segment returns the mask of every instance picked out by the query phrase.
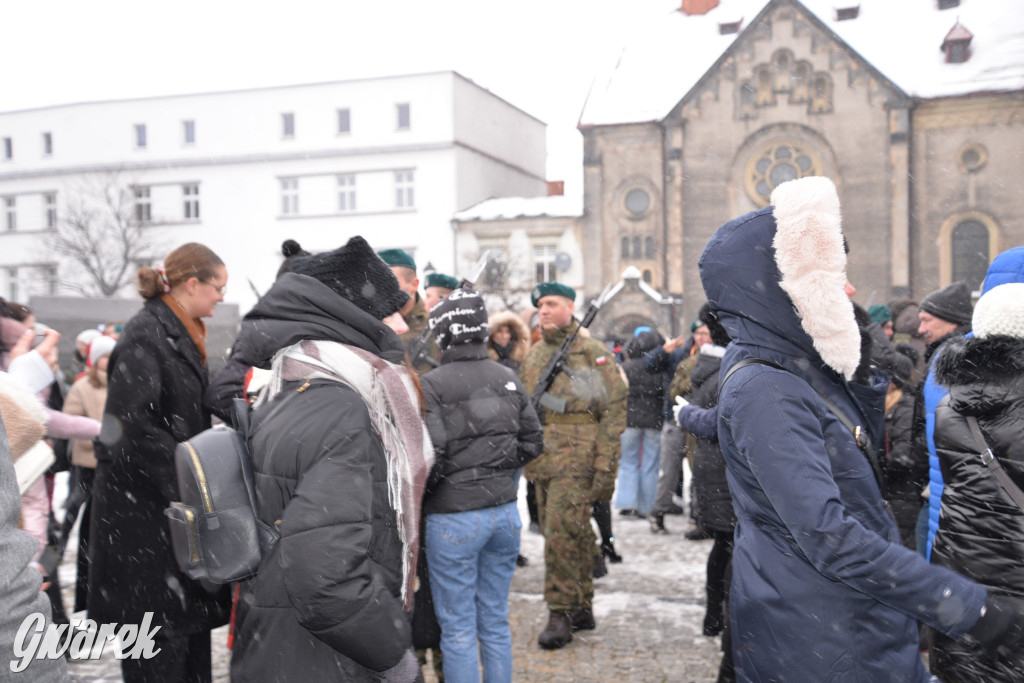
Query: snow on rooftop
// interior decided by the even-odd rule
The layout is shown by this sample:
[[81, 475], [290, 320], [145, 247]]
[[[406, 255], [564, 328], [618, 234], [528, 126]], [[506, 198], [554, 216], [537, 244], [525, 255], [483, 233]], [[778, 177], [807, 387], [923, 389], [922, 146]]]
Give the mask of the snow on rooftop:
[[[1024, 15], [1021, 0], [962, 0], [958, 7], [939, 11], [936, 0], [861, 0], [858, 18], [837, 22], [836, 10], [846, 5], [836, 0], [802, 0], [802, 4], [861, 56], [906, 93], [917, 98], [934, 98], [984, 92], [1002, 92], [1024, 89]], [[675, 9], [620, 50], [613, 61], [596, 76], [580, 118], [581, 127], [662, 120], [768, 4], [768, 0], [721, 0], [720, 5], [705, 15], [688, 16]], [[957, 21], [973, 35], [970, 58], [965, 63], [947, 64], [940, 46]], [[719, 25], [742, 20], [740, 34], [720, 35]]]
[[506, 220], [524, 218], [551, 217], [578, 217], [583, 215], [583, 205], [582, 196], [574, 197], [558, 195], [531, 198], [515, 197], [488, 199], [458, 213], [454, 216], [454, 220], [463, 221]]

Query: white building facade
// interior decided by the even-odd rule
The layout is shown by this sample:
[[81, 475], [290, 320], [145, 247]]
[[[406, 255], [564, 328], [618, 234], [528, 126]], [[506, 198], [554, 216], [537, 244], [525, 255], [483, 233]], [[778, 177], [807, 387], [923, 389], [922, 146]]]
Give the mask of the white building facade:
[[[88, 194], [99, 211], [103, 186], [123, 189], [129, 222], [142, 224], [148, 250], [137, 262], [159, 261], [169, 250], [188, 241], [206, 243], [226, 261], [231, 283], [227, 298], [246, 310], [256, 299], [247, 279], [261, 292], [271, 285], [281, 261], [281, 241], [293, 238], [309, 251], [331, 250], [360, 233], [377, 249], [397, 247], [409, 250], [420, 265], [456, 274], [456, 253], [451, 220], [455, 213], [490, 197], [543, 195], [545, 191], [545, 124], [456, 73], [446, 72], [241, 91], [66, 105], [0, 114], [0, 296], [27, 303], [32, 295], [71, 294], [89, 279], [78, 264], [55, 253], [50, 244], [57, 227]], [[133, 296], [130, 285], [118, 294]]]

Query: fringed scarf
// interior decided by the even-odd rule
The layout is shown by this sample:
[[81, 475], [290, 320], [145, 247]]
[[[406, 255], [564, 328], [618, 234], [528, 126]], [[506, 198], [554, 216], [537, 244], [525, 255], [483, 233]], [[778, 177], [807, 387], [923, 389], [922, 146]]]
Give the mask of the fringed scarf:
[[278, 393], [283, 382], [315, 378], [323, 378], [344, 383], [356, 391], [367, 405], [374, 431], [381, 440], [386, 454], [389, 502], [396, 513], [398, 533], [403, 544], [403, 577], [402, 598], [405, 611], [411, 611], [419, 545], [420, 511], [426, 480], [434, 461], [433, 447], [422, 419], [418, 396], [413, 381], [404, 367], [393, 364], [363, 349], [335, 342], [306, 340], [281, 350], [275, 357], [269, 382], [256, 404], [260, 406]]

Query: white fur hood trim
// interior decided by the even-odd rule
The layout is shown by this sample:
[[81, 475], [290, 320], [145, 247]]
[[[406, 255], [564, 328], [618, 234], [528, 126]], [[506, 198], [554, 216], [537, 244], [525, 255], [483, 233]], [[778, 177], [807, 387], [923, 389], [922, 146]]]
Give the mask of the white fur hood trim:
[[838, 197], [833, 181], [824, 177], [809, 177], [780, 184], [771, 195], [776, 232], [773, 242], [776, 262], [781, 275], [780, 286], [792, 300], [804, 330], [811, 338], [815, 348], [826, 364], [850, 380], [860, 361], [860, 336], [852, 304], [844, 290], [846, 282], [846, 257], [841, 229], [841, 217]]

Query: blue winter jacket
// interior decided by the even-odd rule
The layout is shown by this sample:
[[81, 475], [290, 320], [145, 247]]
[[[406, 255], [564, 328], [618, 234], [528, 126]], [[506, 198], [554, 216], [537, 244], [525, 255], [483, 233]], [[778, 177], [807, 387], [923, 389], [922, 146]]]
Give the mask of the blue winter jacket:
[[[929, 510], [926, 555], [929, 559], [934, 539], [939, 527], [942, 494], [944, 489], [944, 483], [934, 441], [935, 409], [948, 393], [948, 389], [937, 383], [934, 374], [934, 367], [939, 353], [935, 352], [930, 364], [923, 391], [926, 439], [929, 462], [929, 493], [928, 504]], [[1003, 284], [1024, 282], [1024, 246], [1013, 248], [999, 254], [989, 266], [981, 291], [982, 296], [993, 288]]]
[[872, 468], [849, 431], [830, 411], [817, 392], [827, 396], [854, 424], [864, 426], [874, 442], [880, 444], [886, 377], [869, 386], [852, 384], [825, 363], [800, 323], [789, 296], [780, 288], [773, 244], [775, 221], [770, 206], [723, 224], [706, 246], [699, 263], [706, 294], [733, 341], [722, 362], [721, 378], [742, 358], [757, 357], [779, 363], [786, 371], [758, 365], [741, 369], [722, 387], [718, 409], [718, 433], [737, 519], [729, 608], [737, 681], [928, 681], [919, 652], [917, 619], [955, 638], [975, 624], [986, 596], [985, 588], [944, 568], [929, 565], [919, 555], [901, 546], [896, 524], [887, 513]]

